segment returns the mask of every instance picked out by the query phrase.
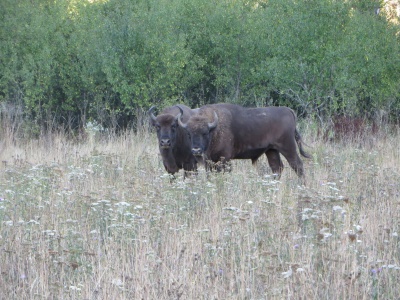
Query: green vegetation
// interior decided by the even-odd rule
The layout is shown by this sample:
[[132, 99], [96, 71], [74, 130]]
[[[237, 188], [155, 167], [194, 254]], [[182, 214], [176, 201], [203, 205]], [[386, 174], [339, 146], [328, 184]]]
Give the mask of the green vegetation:
[[[376, 0], [318, 0], [212, 1], [190, 0], [51, 0], [1, 0], [0, 5], [0, 292], [3, 299], [400, 299], [399, 212], [400, 182], [400, 134], [398, 124], [400, 112], [400, 71], [399, 26], [373, 11], [381, 4]], [[233, 172], [205, 174], [204, 169], [184, 180], [181, 171], [174, 181], [166, 174], [158, 153], [155, 137], [144, 124], [148, 117], [142, 113], [153, 104], [160, 108], [180, 102], [195, 107], [208, 103], [227, 101], [249, 106], [287, 105], [308, 118], [301, 119], [301, 133], [314, 158], [304, 161], [307, 185], [299, 185], [298, 178], [287, 165], [279, 182], [272, 177], [265, 158], [254, 168], [249, 161], [233, 161]], [[376, 123], [365, 121], [374, 116]]]
[[371, 116], [379, 109], [396, 118], [400, 111], [400, 69], [399, 26], [389, 22], [383, 14], [375, 15], [373, 10], [381, 4], [377, 0], [357, 1], [310, 0], [306, 1], [282, 0], [255, 1], [229, 0], [220, 1], [180, 0], [123, 0], [97, 1], [71, 0], [59, 1], [37, 0], [5, 0], [0, 2], [0, 92], [1, 112], [6, 118], [30, 121], [23, 129], [35, 134], [55, 125], [68, 129], [75, 129], [95, 120], [104, 126], [113, 129], [135, 123], [139, 112], [153, 104], [162, 107], [179, 102], [195, 107], [206, 103], [221, 102], [233, 102], [245, 105], [287, 105], [297, 110], [299, 114], [323, 117], [339, 114]]
[[[189, 0], [1, 0], [0, 8], [0, 298], [11, 299], [400, 299], [399, 211], [400, 197], [400, 134], [398, 125], [388, 121], [400, 121], [400, 67], [399, 26], [374, 12], [380, 3], [375, 0], [319, 0], [211, 1]], [[195, 107], [206, 103], [233, 102], [249, 106], [287, 105], [309, 119], [301, 120], [300, 128], [305, 142], [311, 146], [312, 159], [304, 160], [307, 184], [302, 186], [287, 164], [280, 182], [271, 177], [265, 157], [254, 168], [249, 161], [234, 161], [232, 173], [206, 175], [204, 169], [184, 180], [181, 172], [174, 181], [166, 174], [158, 153], [155, 136], [143, 125], [148, 117], [142, 113], [153, 104], [161, 108], [179, 102]]]
[[303, 129], [303, 138], [312, 146], [313, 160], [304, 160], [307, 179], [307, 186], [299, 186], [296, 174], [286, 165], [281, 181], [277, 181], [268, 175], [266, 159], [262, 158], [257, 168], [253, 168], [250, 161], [234, 161], [232, 173], [205, 175], [204, 169], [200, 169], [199, 175], [183, 180], [182, 171], [172, 183], [159, 158], [155, 135], [130, 131], [121, 136], [102, 134], [97, 126], [91, 126], [87, 142], [74, 143], [63, 135], [43, 136], [40, 140], [8, 141], [0, 147], [0, 291], [3, 299], [399, 299], [400, 261], [399, 253], [400, 213], [400, 133], [387, 134], [383, 132], [338, 144], [329, 143], [317, 138], [310, 128]]

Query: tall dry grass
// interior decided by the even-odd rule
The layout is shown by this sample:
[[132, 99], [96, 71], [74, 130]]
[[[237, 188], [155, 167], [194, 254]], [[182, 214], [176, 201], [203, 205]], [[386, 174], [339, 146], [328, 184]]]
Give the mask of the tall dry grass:
[[296, 175], [287, 166], [279, 182], [268, 175], [265, 157], [255, 169], [249, 161], [234, 161], [232, 173], [205, 175], [204, 170], [184, 181], [181, 172], [173, 182], [164, 170], [158, 154], [155, 135], [145, 131], [139, 134], [128, 132], [120, 136], [89, 134], [86, 141], [77, 143], [56, 134], [37, 140], [11, 140], [4, 134], [0, 146], [0, 299], [400, 299], [400, 263], [400, 211], [400, 133], [378, 135], [362, 140], [333, 143], [327, 143], [317, 138], [309, 125], [302, 134], [314, 159], [304, 160], [308, 185], [299, 187]]

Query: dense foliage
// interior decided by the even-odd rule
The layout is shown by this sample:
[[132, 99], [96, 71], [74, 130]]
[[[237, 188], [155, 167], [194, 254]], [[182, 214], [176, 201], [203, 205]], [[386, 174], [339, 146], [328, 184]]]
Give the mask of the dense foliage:
[[138, 111], [154, 104], [161, 107], [178, 102], [183, 102], [193, 107], [206, 103], [223, 102], [234, 102], [246, 105], [288, 105], [302, 114], [324, 116], [335, 114], [370, 115], [379, 110], [384, 110], [395, 116], [400, 112], [400, 57], [399, 26], [388, 21], [384, 14], [374, 14], [379, 1], [291, 0], [246, 1], [242, 0], [205, 1], [199, 0], [115, 0], [104, 1], [64, 0], [1, 0], [0, 5], [0, 99], [3, 113], [15, 119], [16, 115], [33, 121], [36, 125], [63, 124], [71, 128], [84, 124], [89, 120], [96, 120], [104, 125], [117, 124], [124, 126], [134, 119]]

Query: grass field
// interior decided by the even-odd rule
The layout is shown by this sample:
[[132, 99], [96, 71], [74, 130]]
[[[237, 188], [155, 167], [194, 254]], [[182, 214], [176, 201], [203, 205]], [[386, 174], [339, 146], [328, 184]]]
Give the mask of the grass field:
[[300, 187], [295, 174], [287, 165], [279, 182], [270, 175], [265, 157], [255, 169], [249, 161], [234, 161], [232, 173], [206, 175], [204, 169], [184, 181], [182, 171], [172, 183], [160, 161], [155, 134], [144, 131], [139, 133], [127, 132], [119, 136], [109, 136], [89, 133], [86, 140], [78, 143], [67, 140], [63, 135], [48, 135], [36, 140], [10, 139], [4, 131], [0, 138], [0, 299], [400, 299], [400, 137], [399, 133], [379, 134], [345, 142], [328, 143], [317, 137], [310, 125], [302, 128], [304, 138], [314, 159], [304, 159], [307, 184]]

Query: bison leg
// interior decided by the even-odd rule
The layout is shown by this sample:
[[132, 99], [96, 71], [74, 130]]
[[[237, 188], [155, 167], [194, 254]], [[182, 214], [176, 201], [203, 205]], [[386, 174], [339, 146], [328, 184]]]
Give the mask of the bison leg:
[[198, 175], [197, 174], [197, 162], [195, 161], [190, 161], [192, 162], [185, 163], [183, 164], [184, 174], [184, 178], [188, 177], [192, 174]]
[[304, 172], [303, 163], [296, 151], [295, 150], [290, 153], [287, 153], [281, 152], [288, 162], [291, 168], [295, 171], [299, 178], [304, 178]]
[[304, 172], [303, 163], [299, 156], [298, 156], [296, 152], [295, 158], [294, 158], [289, 161], [288, 159], [289, 164], [296, 173], [300, 178], [304, 178]]
[[271, 149], [265, 152], [265, 153], [267, 157], [269, 165], [272, 170], [273, 174], [277, 174], [277, 178], [279, 179], [281, 175], [283, 168], [284, 167], [282, 162], [278, 151], [274, 149]]
[[289, 164], [291, 168], [295, 171], [299, 178], [303, 180], [304, 182], [304, 174], [303, 163], [299, 156], [297, 152], [297, 145], [295, 139], [293, 139], [293, 140], [280, 149], [279, 150], [280, 153], [285, 157]]

